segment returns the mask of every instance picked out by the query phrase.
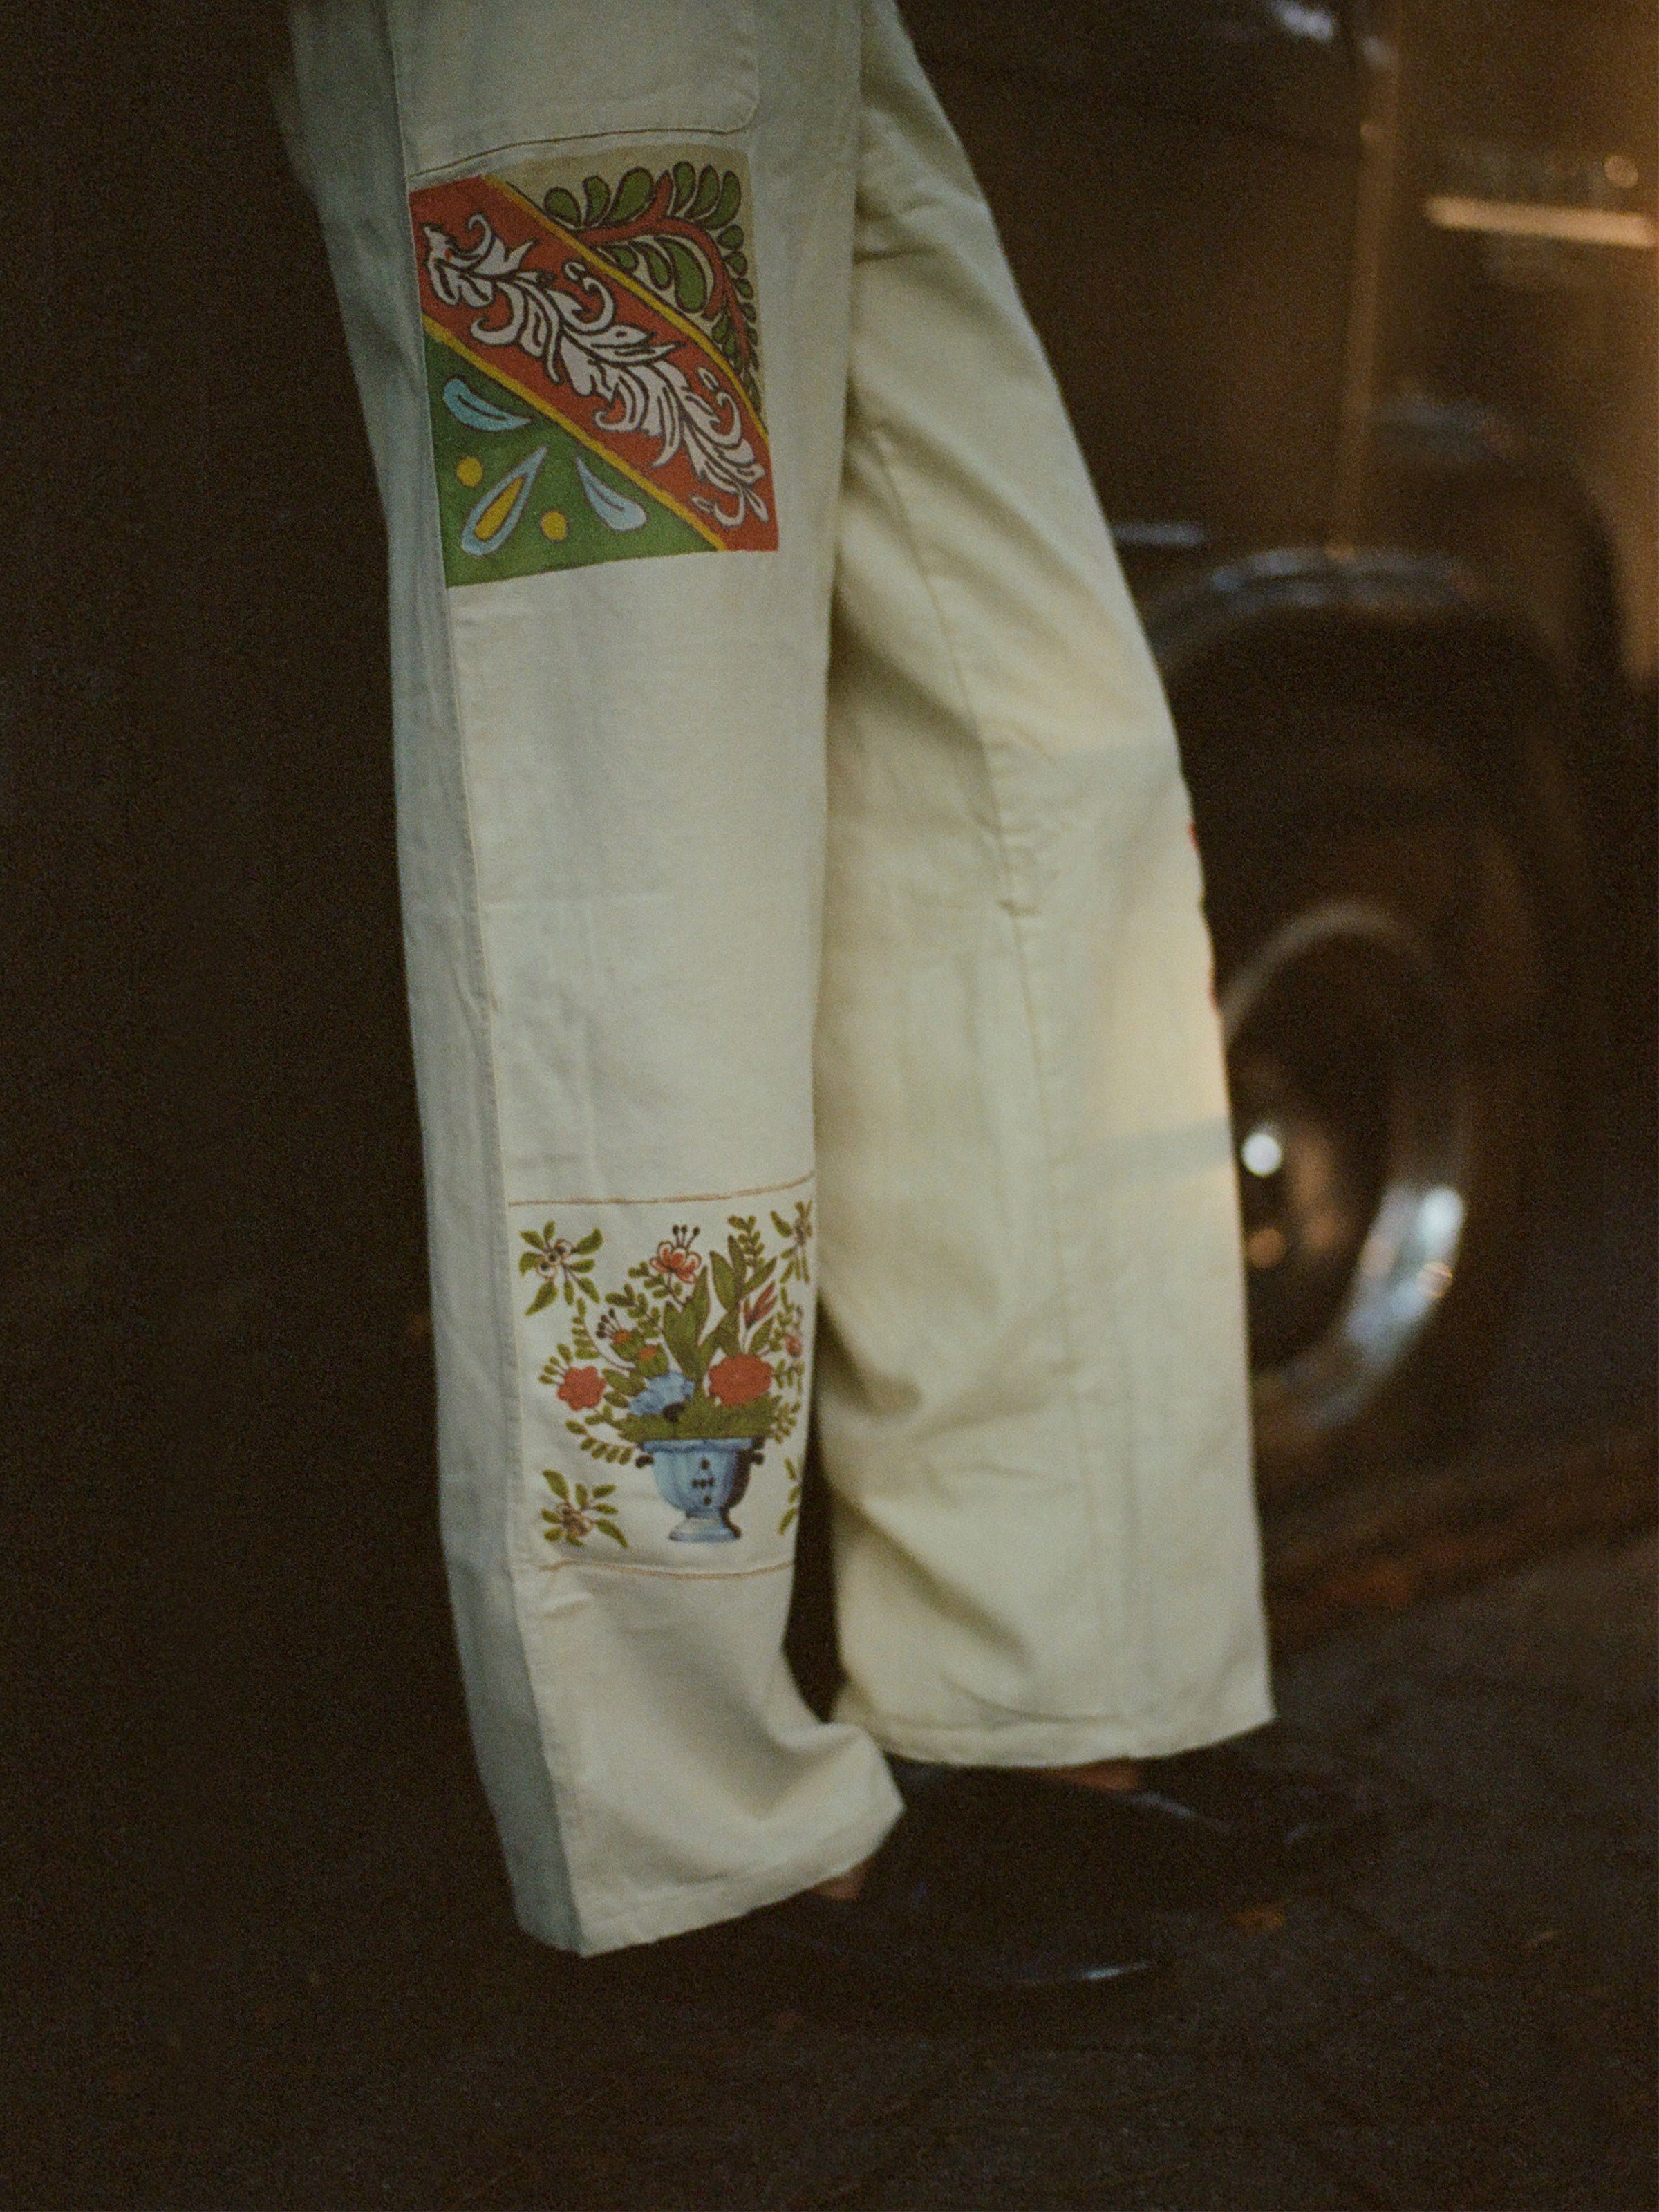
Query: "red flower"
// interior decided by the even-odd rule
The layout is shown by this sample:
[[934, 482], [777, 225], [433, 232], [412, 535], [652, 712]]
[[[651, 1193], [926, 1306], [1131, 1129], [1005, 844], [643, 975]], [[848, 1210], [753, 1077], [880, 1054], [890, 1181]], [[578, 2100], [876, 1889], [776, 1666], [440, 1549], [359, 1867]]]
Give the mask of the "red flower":
[[664, 1242], [659, 1244], [657, 1254], [651, 1265], [654, 1271], [666, 1277], [671, 1276], [683, 1285], [689, 1285], [696, 1282], [702, 1264], [698, 1256], [684, 1244]]
[[804, 1352], [804, 1343], [800, 1335], [793, 1330], [787, 1333], [784, 1339], [785, 1351], [791, 1358], [800, 1358]]
[[605, 1392], [605, 1381], [599, 1370], [591, 1366], [574, 1366], [568, 1368], [556, 1389], [556, 1395], [575, 1411], [589, 1410], [599, 1403]]
[[744, 1405], [763, 1395], [770, 1389], [775, 1376], [771, 1366], [752, 1354], [737, 1353], [723, 1358], [710, 1368], [705, 1379], [709, 1395], [728, 1407]]

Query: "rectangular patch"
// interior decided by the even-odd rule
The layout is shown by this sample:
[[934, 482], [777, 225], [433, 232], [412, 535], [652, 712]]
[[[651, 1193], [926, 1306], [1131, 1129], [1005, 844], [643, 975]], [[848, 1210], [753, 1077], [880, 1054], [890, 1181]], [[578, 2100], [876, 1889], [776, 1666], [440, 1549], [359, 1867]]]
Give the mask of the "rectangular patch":
[[446, 580], [454, 586], [667, 553], [775, 550], [778, 540], [761, 380], [757, 293], [749, 252], [749, 174], [740, 155], [703, 165], [669, 151], [642, 165], [635, 154], [562, 161], [534, 161], [422, 187], [410, 198], [422, 315]]
[[599, 1556], [675, 1571], [740, 1571], [787, 1562], [799, 1513], [814, 1315], [812, 1197], [800, 1194], [805, 1178], [773, 1197], [559, 1205], [517, 1231], [525, 1474], [549, 1565]]

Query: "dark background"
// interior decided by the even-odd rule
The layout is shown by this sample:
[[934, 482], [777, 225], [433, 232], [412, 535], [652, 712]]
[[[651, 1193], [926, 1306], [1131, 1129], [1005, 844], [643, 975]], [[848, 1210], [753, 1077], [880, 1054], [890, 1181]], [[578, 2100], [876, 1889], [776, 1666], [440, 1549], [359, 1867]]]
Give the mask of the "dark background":
[[394, 1700], [429, 1707], [436, 1740], [459, 1729], [436, 1543], [419, 1168], [395, 900], [381, 520], [315, 222], [287, 173], [264, 78], [269, 27], [234, 10], [167, 4], [147, 11], [43, 9], [10, 33], [11, 84], [32, 110], [12, 146], [10, 282], [27, 434], [14, 447], [13, 610], [4, 656], [3, 1146], [3, 1532], [15, 1771], [10, 1931], [46, 1984], [136, 1971], [135, 1946], [191, 1942], [190, 1910], [222, 1889], [291, 1797], [368, 1755]]

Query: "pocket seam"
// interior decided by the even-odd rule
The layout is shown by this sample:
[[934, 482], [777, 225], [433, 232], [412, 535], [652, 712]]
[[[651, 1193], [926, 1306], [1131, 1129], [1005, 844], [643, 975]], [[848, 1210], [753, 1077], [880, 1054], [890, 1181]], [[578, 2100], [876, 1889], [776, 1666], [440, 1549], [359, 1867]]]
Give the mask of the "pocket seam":
[[752, 121], [752, 111], [747, 122], [727, 128], [708, 125], [653, 125], [495, 142], [448, 161], [421, 169], [404, 165], [406, 182], [410, 188], [445, 181], [510, 157], [538, 151], [615, 143], [619, 147], [631, 143], [647, 144], [673, 141], [731, 140], [743, 137]]
[[[403, 96], [403, 70], [398, 69], [402, 149], [407, 181], [439, 179], [477, 160], [538, 147], [580, 146], [592, 142], [674, 137], [731, 140], [751, 129], [760, 105], [758, 21], [755, 0], [728, 0], [732, 31], [746, 33], [735, 43], [741, 59], [728, 68], [724, 82], [679, 87], [693, 108], [710, 103], [729, 110], [730, 122], [674, 123], [669, 118], [684, 111], [672, 86], [661, 88], [664, 105], [647, 114], [653, 95], [635, 96], [635, 115], [626, 116], [628, 100], [599, 95], [577, 105], [614, 118], [588, 127], [528, 131], [524, 127], [542, 118], [523, 113], [518, 99], [509, 97], [493, 116], [474, 122], [472, 138], [487, 142], [477, 152], [446, 153], [441, 161], [428, 160], [434, 140], [441, 143], [448, 135], [441, 120], [434, 129], [429, 110], [416, 125]], [[498, 82], [495, 88], [497, 101], [506, 88]]]

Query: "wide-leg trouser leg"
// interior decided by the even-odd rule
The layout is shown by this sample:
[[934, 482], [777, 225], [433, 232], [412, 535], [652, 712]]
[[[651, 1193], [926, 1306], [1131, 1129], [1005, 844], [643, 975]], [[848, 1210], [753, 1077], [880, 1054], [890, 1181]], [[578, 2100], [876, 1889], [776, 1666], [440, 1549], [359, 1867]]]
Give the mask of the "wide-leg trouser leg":
[[837, 1710], [910, 1756], [964, 1763], [1054, 1764], [1170, 1752], [1245, 1729], [1267, 1717], [1230, 1130], [1189, 811], [1162, 692], [1050, 374], [1015, 295], [984, 203], [890, 8], [869, 14], [830, 724], [830, 865], [817, 1060], [825, 1331], [819, 1428], [838, 1504], [836, 1571], [847, 1691]]
[[[293, 19], [303, 159], [317, 197], [371, 433], [388, 523], [402, 891], [429, 1206], [444, 1535], [472, 1725], [524, 1924], [552, 1942], [595, 1951], [735, 1915], [857, 1863], [896, 1817], [897, 1794], [868, 1735], [810, 1714], [781, 1658], [813, 1319], [811, 1036], [821, 922], [826, 660], [845, 379], [860, 29], [848, 0], [516, 2], [305, 0]], [[747, 1490], [711, 1506], [733, 1474]]]
[[[1171, 735], [1078, 458], [974, 190], [887, 5], [797, 0], [296, 0], [297, 108], [374, 450], [389, 531], [401, 877], [429, 1206], [445, 1543], [474, 1734], [524, 1925], [551, 1942], [592, 1952], [730, 1917], [855, 1863], [897, 1813], [877, 1742], [953, 1759], [1060, 1760], [1176, 1747], [1243, 1728], [1266, 1711], [1245, 1462], [1235, 1231], [1198, 886]], [[824, 1726], [801, 1705], [781, 1656], [819, 1273], [830, 1297], [823, 1432], [840, 1503], [848, 1709]], [[816, 1046], [824, 1192], [814, 1198], [813, 1025], [822, 941], [825, 990]], [[834, 695], [830, 820], [825, 816], [825, 684]]]

